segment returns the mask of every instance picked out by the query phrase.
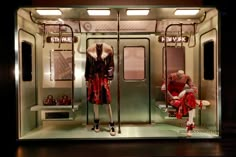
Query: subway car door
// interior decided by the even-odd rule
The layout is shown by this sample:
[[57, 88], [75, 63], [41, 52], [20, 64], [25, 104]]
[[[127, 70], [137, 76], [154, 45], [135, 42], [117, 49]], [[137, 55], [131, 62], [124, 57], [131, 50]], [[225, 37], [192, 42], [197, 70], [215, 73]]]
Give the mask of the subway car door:
[[218, 116], [218, 112], [217, 91], [217, 86], [218, 82], [217, 80], [218, 76], [217, 69], [218, 69], [217, 64], [218, 66], [217, 59], [217, 33], [216, 29], [213, 29], [200, 35], [201, 53], [201, 72], [200, 93], [200, 97], [201, 99], [210, 101], [211, 105], [204, 110], [201, 111], [201, 124], [204, 126], [214, 130], [218, 130], [219, 129]]
[[20, 28], [19, 33], [19, 80], [18, 101], [18, 106], [19, 126], [20, 136], [22, 136], [28, 132], [29, 131], [36, 127], [37, 123], [36, 117], [36, 113], [31, 111], [30, 108], [37, 103], [36, 100], [36, 79], [35, 75], [36, 71], [35, 66], [35, 53], [36, 40], [34, 35]]
[[121, 38], [120, 41], [120, 55], [119, 53], [120, 59], [119, 69], [120, 89], [120, 117], [121, 123], [125, 124], [134, 123], [151, 123], [150, 108], [150, 95], [149, 78], [150, 80], [149, 71], [149, 51], [150, 45], [149, 47], [150, 42], [148, 38]]

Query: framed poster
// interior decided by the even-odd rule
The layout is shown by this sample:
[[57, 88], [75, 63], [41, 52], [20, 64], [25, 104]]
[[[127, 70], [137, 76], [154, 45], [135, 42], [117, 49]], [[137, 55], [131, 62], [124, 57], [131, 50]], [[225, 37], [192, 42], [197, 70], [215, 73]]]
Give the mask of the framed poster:
[[72, 51], [70, 50], [51, 50], [50, 53], [50, 80], [53, 81], [65, 81], [72, 80]]

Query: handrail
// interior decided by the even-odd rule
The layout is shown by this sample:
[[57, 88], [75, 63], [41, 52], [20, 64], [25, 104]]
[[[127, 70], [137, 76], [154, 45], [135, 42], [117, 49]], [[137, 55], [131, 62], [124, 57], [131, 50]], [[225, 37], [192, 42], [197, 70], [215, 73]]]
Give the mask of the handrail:
[[61, 27], [64, 26], [69, 28], [71, 32], [71, 36], [72, 40], [71, 43], [72, 47], [71, 45], [72, 49], [71, 47], [72, 51], [71, 49], [72, 53], [72, 79], [71, 77], [72, 81], [72, 97], [71, 95], [72, 103], [72, 110], [74, 113], [74, 78], [75, 80], [74, 73], [74, 34], [73, 30], [71, 26], [67, 24], [50, 24], [39, 22], [34, 20], [32, 16], [32, 14], [30, 11], [30, 17], [33, 23], [34, 22], [35, 24], [42, 25], [43, 25], [44, 29], [43, 38], [44, 39], [43, 42], [43, 48], [45, 43], [45, 38], [46, 26], [59, 26], [59, 46], [60, 48], [61, 41], [60, 36], [61, 38]]
[[117, 31], [117, 74], [118, 72], [117, 79], [117, 95], [118, 111], [118, 133], [121, 133], [121, 129], [120, 118], [120, 81], [119, 72], [120, 60], [119, 55], [120, 51], [119, 53], [120, 49], [119, 50], [120, 42], [120, 31], [119, 29], [120, 25], [119, 27], [120, 21], [120, 13], [118, 10], [117, 15], [117, 28], [118, 26]]

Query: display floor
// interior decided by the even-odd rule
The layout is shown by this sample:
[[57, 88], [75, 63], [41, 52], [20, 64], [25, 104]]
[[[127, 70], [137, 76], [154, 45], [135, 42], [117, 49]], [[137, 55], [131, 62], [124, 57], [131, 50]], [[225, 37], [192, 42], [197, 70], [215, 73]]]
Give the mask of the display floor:
[[118, 126], [115, 127], [116, 133], [115, 137], [109, 134], [109, 129], [108, 125], [100, 125], [100, 132], [97, 133], [92, 130], [91, 131], [92, 125], [86, 125], [74, 123], [66, 124], [52, 124], [48, 124], [33, 130], [25, 135], [21, 138], [22, 140], [33, 139], [89, 139], [138, 139], [142, 138], [146, 139], [159, 138], [219, 138], [218, 133], [212, 130], [208, 130], [201, 128], [195, 127], [192, 133], [192, 137], [186, 137], [186, 131], [184, 126], [176, 126], [168, 124], [132, 124], [134, 125], [128, 124], [124, 124], [120, 126], [120, 132]]

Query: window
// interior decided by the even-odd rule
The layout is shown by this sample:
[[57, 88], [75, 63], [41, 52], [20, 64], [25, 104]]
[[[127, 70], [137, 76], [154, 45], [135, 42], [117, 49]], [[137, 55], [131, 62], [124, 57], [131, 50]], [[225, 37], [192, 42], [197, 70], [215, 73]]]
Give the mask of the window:
[[212, 41], [208, 41], [203, 44], [204, 48], [203, 53], [204, 57], [203, 62], [204, 60], [204, 79], [207, 80], [213, 80], [214, 78], [214, 42]]
[[[169, 73], [177, 72], [179, 70], [184, 70], [185, 72], [185, 48], [183, 47], [167, 47], [167, 75], [171, 74]], [[163, 75], [165, 75], [165, 49], [163, 46]]]
[[23, 81], [31, 81], [32, 79], [32, 44], [28, 42], [24, 41], [21, 44], [21, 49], [22, 47], [21, 53], [22, 51], [22, 77]]
[[144, 47], [140, 47], [142, 46], [138, 47], [125, 47], [124, 50], [124, 79], [127, 80], [141, 80], [145, 79], [145, 51]]

